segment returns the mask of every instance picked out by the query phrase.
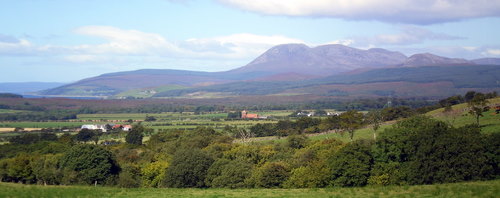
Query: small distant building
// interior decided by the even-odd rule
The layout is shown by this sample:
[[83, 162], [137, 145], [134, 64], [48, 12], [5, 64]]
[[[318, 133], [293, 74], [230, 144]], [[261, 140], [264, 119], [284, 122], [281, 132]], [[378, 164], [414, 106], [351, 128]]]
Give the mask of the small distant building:
[[338, 112], [327, 112], [327, 116], [338, 116], [341, 114]]
[[315, 115], [315, 113], [313, 112], [300, 112], [296, 114], [298, 115], [296, 116], [300, 117], [304, 116], [311, 117]]
[[[100, 130], [103, 132], [107, 132], [108, 130], [107, 125], [91, 124], [85, 124], [87, 125], [82, 125], [81, 128], [82, 129], [96, 130]], [[117, 125], [107, 124], [112, 127], [110, 128], [113, 130], [117, 129], [121, 129], [123, 131], [129, 131], [133, 128], [132, 127], [131, 125], [125, 125], [115, 124]]]
[[125, 131], [130, 131], [132, 129], [132, 125], [122, 125], [122, 130]]
[[259, 119], [259, 118], [258, 114], [250, 114], [246, 111], [244, 109], [241, 113], [241, 118], [244, 119]]
[[107, 132], [107, 130], [106, 125], [83, 125], [82, 124], [81, 129], [98, 130], [101, 130], [103, 132]]

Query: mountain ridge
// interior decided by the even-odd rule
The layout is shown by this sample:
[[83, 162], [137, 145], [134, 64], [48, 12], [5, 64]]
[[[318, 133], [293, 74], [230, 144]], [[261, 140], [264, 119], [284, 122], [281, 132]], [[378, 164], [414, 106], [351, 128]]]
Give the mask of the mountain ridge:
[[[103, 74], [99, 76], [83, 79], [77, 82], [39, 92], [43, 95], [111, 96], [132, 90], [142, 90], [147, 89], [153, 92], [157, 92], [156, 87], [168, 86], [181, 87], [185, 89], [208, 86], [215, 86], [230, 83], [235, 83], [245, 87], [245, 82], [301, 81], [335, 75], [350, 76], [379, 69], [390, 68], [432, 66], [452, 66], [477, 65], [474, 61], [480, 62], [496, 63], [497, 60], [500, 65], [500, 59], [477, 59], [469, 61], [464, 59], [443, 57], [428, 53], [415, 54], [409, 57], [399, 52], [378, 48], [364, 50], [337, 44], [317, 46], [312, 48], [303, 44], [283, 44], [271, 48], [246, 65], [232, 70], [219, 72], [210, 72], [166, 69], [145, 69]], [[168, 91], [175, 93], [176, 89]]]

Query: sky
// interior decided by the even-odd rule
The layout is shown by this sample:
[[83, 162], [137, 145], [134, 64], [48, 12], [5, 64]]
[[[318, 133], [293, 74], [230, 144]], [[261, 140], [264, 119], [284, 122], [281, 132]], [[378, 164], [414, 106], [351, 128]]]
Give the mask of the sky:
[[275, 45], [291, 43], [303, 43], [311, 47], [329, 44], [341, 44], [361, 49], [380, 48], [401, 52], [408, 55], [427, 52], [442, 56], [471, 59], [490, 57], [500, 58], [500, 0], [250, 0], [84, 0], [0, 0], [0, 82], [71, 82], [105, 73], [143, 69], [175, 69], [205, 71], [225, 71], [243, 66]]

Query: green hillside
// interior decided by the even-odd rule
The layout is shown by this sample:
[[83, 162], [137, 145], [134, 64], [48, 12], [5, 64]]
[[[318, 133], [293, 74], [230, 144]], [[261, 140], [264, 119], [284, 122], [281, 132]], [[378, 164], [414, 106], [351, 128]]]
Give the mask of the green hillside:
[[[466, 103], [456, 105], [452, 106], [452, 110], [448, 112], [444, 112], [444, 108], [437, 109], [426, 114], [435, 118], [449, 123], [457, 127], [463, 126], [469, 124], [475, 124], [475, 119], [473, 115], [468, 114], [468, 109]], [[500, 132], [500, 114], [496, 114], [494, 108], [491, 108], [491, 110], [483, 114], [485, 116], [480, 118], [480, 124], [482, 128], [482, 133], [493, 133]], [[489, 106], [494, 107], [500, 105], [500, 97], [489, 100]]]
[[146, 88], [127, 90], [116, 95], [114, 96], [119, 98], [123, 97], [130, 97], [143, 98], [147, 98], [152, 97], [155, 93], [181, 89], [187, 88], [186, 86], [176, 85], [164, 85], [166, 86], [162, 86], [150, 88]]

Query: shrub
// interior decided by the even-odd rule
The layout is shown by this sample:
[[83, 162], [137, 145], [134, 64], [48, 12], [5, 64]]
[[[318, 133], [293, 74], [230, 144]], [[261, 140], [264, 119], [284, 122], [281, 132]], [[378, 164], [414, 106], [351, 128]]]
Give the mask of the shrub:
[[245, 187], [245, 180], [250, 177], [252, 169], [252, 165], [241, 159], [232, 160], [224, 159], [220, 159], [215, 161], [208, 171], [206, 180], [207, 186], [211, 187], [220, 188], [240, 188]]
[[164, 161], [157, 161], [148, 164], [143, 168], [141, 169], [142, 179], [142, 186], [145, 187], [160, 187], [163, 185], [162, 182], [164, 179], [166, 175], [166, 170], [168, 166], [168, 162]]
[[283, 162], [266, 162], [263, 166], [258, 168], [253, 171], [251, 179], [247, 183], [251, 186], [267, 188], [273, 188], [282, 187], [282, 184], [287, 180], [290, 175], [290, 171], [288, 165]]
[[348, 187], [355, 186], [363, 186], [367, 184], [368, 179], [373, 163], [373, 159], [371, 155], [370, 150], [371, 142], [363, 141], [356, 141], [346, 145], [346, 146], [341, 149], [330, 158], [329, 162], [329, 166], [331, 170], [331, 185], [336, 186]]
[[114, 158], [113, 154], [109, 151], [97, 145], [81, 144], [73, 147], [67, 152], [64, 155], [61, 159], [61, 163], [60, 164], [61, 168], [65, 169], [67, 174], [76, 176], [77, 178], [72, 178], [66, 181], [72, 182], [76, 181], [73, 179], [79, 179], [77, 180], [89, 184], [100, 183], [102, 184], [108, 178], [119, 173], [119, 168]]
[[206, 187], [205, 180], [208, 170], [214, 161], [209, 155], [202, 151], [198, 149], [181, 149], [174, 154], [171, 164], [167, 169], [165, 181], [165, 185], [168, 187], [184, 188], [195, 187], [199, 188]]
[[385, 174], [389, 176], [389, 184], [405, 183], [414, 184], [427, 184], [464, 181], [488, 178], [492, 175], [493, 169], [492, 165], [488, 163], [488, 159], [487, 154], [480, 129], [475, 126], [467, 126], [458, 128], [454, 128], [443, 122], [434, 120], [430, 118], [420, 116], [408, 119], [397, 123], [395, 127], [385, 130], [373, 148], [373, 153], [376, 163], [373, 173], [374, 178]]

